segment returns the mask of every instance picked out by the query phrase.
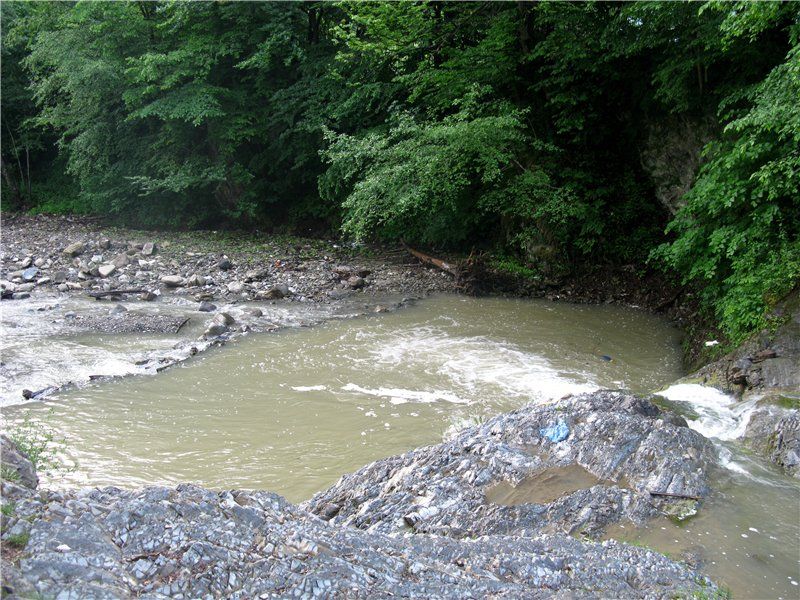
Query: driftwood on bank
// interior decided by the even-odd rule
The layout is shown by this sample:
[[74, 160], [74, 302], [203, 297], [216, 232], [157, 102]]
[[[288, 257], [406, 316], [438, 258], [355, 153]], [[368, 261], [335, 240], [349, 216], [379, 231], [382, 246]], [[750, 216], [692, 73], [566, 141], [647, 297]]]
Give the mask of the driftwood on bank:
[[481, 281], [480, 272], [483, 266], [483, 261], [473, 253], [466, 259], [454, 264], [434, 257], [412, 248], [402, 242], [405, 249], [424, 264], [438, 268], [454, 277], [458, 289], [467, 294], [474, 295], [477, 293], [479, 281]]
[[404, 247], [414, 256], [425, 264], [437, 267], [442, 270], [458, 278], [459, 274], [459, 270], [458, 265], [454, 265], [421, 252], [410, 247], [404, 243]]
[[125, 294], [133, 294], [144, 293], [148, 291], [141, 288], [135, 289], [125, 289], [106, 291], [96, 291], [88, 292], [88, 296], [98, 299], [110, 296], [120, 295]]

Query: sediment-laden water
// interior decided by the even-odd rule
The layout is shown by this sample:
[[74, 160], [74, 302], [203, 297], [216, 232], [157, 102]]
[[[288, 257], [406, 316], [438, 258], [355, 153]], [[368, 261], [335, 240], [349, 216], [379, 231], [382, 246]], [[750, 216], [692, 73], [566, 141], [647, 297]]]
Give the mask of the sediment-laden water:
[[[677, 331], [660, 320], [637, 310], [512, 300], [439, 297], [393, 313], [353, 320], [336, 320], [311, 328], [289, 329], [268, 334], [252, 334], [152, 377], [132, 377], [70, 389], [43, 402], [5, 411], [10, 418], [27, 412], [35, 419], [48, 418], [66, 439], [69, 458], [81, 466], [61, 480], [61, 484], [124, 485], [194, 481], [210, 487], [243, 487], [272, 489], [297, 502], [370, 461], [439, 440], [449, 431], [520, 405], [602, 387], [625, 387], [641, 391], [656, 389], [681, 375]], [[136, 372], [133, 357], [149, 344], [168, 345], [179, 343], [178, 336], [126, 335], [119, 338], [82, 334], [73, 338], [59, 334], [22, 354], [47, 376], [49, 362], [58, 363], [63, 355], [79, 363], [82, 357], [71, 354], [70, 345], [82, 347], [96, 360], [89, 370], [120, 365], [103, 373]], [[297, 306], [297, 318], [309, 319], [309, 307]]]
[[[18, 422], [24, 418], [48, 422], [65, 440], [63, 460], [78, 467], [50, 478], [46, 485], [132, 486], [190, 481], [214, 488], [253, 488], [274, 490], [293, 501], [303, 500], [370, 461], [438, 441], [462, 427], [531, 402], [544, 402], [569, 394], [601, 388], [624, 388], [645, 393], [664, 388], [681, 376], [679, 331], [643, 311], [609, 306], [578, 306], [539, 301], [447, 297], [429, 299], [396, 312], [348, 320], [326, 320], [334, 310], [287, 304], [262, 307], [266, 318], [296, 327], [242, 337], [223, 348], [215, 348], [155, 376], [129, 377], [70, 388], [43, 401], [4, 409], [6, 419]], [[729, 397], [693, 387], [672, 386], [663, 394], [697, 418], [689, 425], [717, 440], [727, 468], [711, 501], [688, 524], [655, 523], [644, 531], [618, 530], [613, 535], [681, 556], [696, 555], [711, 575], [743, 597], [796, 597], [800, 548], [800, 486], [742, 454], [728, 442], [746, 414]], [[11, 375], [1, 388], [12, 395], [26, 377], [13, 363], [29, 359], [28, 371], [42, 372], [40, 386], [64, 369], [71, 372], [85, 364], [84, 354], [100, 361], [85, 368], [110, 375], [140, 372], [141, 353], [161, 353], [177, 345], [182, 353], [203, 329], [196, 322], [178, 334], [72, 335], [60, 328], [34, 333], [29, 318], [18, 314], [4, 368]], [[524, 502], [514, 490], [499, 490], [507, 502]], [[324, 321], [306, 329], [297, 325]]]

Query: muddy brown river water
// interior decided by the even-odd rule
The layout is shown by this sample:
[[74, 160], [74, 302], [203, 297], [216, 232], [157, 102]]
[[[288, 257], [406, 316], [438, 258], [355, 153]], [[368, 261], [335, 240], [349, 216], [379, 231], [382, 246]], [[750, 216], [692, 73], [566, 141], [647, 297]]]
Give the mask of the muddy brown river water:
[[[530, 402], [544, 402], [571, 393], [602, 388], [623, 388], [645, 393], [661, 389], [682, 376], [679, 331], [660, 319], [639, 310], [608, 306], [579, 306], [541, 301], [444, 297], [425, 300], [396, 312], [245, 336], [225, 347], [213, 349], [157, 375], [121, 378], [71, 388], [40, 402], [5, 407], [4, 416], [12, 425], [25, 418], [49, 423], [66, 441], [64, 460], [78, 468], [49, 478], [47, 485], [133, 486], [191, 481], [212, 488], [257, 488], [275, 491], [297, 503], [335, 482], [340, 476], [374, 460], [438, 441], [460, 428]], [[617, 530], [612, 535], [677, 555], [698, 556], [711, 576], [732, 588], [736, 597], [798, 597], [800, 546], [800, 486], [739, 452], [727, 442], [718, 441], [729, 467], [716, 495], [690, 524], [655, 523], [645, 531]], [[77, 369], [90, 360], [95, 370], [113, 357], [113, 374], [137, 373], [134, 364], [146, 347], [172, 347], [180, 337], [133, 335], [112, 338], [86, 334], [70, 336], [60, 331], [38, 342], [35, 352], [27, 344], [6, 341], [14, 355], [58, 369]], [[731, 399], [705, 395], [696, 428], [702, 432], [739, 426]], [[303, 306], [265, 306], [266, 317], [296, 325], [326, 315]], [[42, 367], [14, 370], [10, 363], [3, 389], [10, 395]], [[500, 490], [504, 502], [524, 502], [524, 490]], [[670, 397], [692, 406], [691, 395], [681, 389]], [[21, 335], [31, 329], [21, 316], [16, 325]], [[190, 326], [183, 335], [198, 335], [198, 325]]]

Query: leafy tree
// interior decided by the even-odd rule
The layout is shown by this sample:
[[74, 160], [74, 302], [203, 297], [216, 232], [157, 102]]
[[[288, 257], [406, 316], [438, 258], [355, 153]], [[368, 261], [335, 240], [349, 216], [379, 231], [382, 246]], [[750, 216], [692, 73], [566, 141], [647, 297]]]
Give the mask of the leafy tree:
[[[791, 47], [784, 62], [775, 67], [763, 81], [741, 93], [737, 91], [722, 103], [723, 116], [735, 115], [725, 127], [723, 138], [709, 145], [706, 152], [708, 158], [695, 185], [686, 197], [687, 203], [667, 229], [678, 236], [673, 242], [660, 246], [655, 254], [687, 281], [699, 281], [707, 307], [712, 306], [725, 331], [735, 343], [764, 323], [766, 309], [794, 287], [800, 279], [800, 92], [800, 24], [795, 17], [790, 27]], [[779, 7], [741, 4], [728, 14], [723, 27], [729, 36], [726, 43], [745, 35], [757, 39], [758, 34], [786, 14]], [[743, 100], [745, 108], [737, 108]]]
[[[657, 247], [652, 259], [702, 289], [705, 303], [735, 340], [761, 324], [765, 307], [795, 284], [798, 277], [798, 10], [792, 3], [512, 2], [162, 2], [3, 2], [2, 190], [7, 207], [100, 213], [135, 224], [164, 227], [327, 225], [359, 239], [405, 240], [453, 249], [489, 248], [531, 274], [543, 248], [567, 265], [587, 262], [640, 263]], [[654, 177], [641, 158], [656, 124], [714, 122], [718, 138], [706, 148], [704, 166], [676, 216], [655, 200]]]

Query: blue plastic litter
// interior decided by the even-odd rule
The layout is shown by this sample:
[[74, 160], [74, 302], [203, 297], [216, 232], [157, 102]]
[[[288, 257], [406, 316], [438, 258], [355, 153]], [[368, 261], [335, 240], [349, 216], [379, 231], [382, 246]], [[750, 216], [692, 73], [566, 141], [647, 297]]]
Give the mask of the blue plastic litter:
[[26, 281], [31, 281], [39, 274], [39, 269], [35, 267], [29, 267], [22, 272], [22, 279]]
[[600, 358], [605, 361], [612, 361], [612, 357], [608, 355], [601, 355]]
[[560, 421], [556, 424], [540, 429], [540, 434], [550, 440], [551, 442], [556, 443], [564, 440], [569, 436], [570, 432], [568, 426], [562, 421]]

